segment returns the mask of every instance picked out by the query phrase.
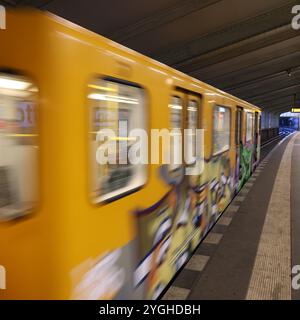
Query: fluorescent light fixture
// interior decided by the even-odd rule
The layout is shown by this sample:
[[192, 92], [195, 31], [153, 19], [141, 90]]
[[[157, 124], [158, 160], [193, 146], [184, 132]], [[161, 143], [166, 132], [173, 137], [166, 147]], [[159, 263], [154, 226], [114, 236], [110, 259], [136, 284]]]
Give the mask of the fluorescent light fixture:
[[182, 106], [178, 105], [169, 105], [169, 108], [181, 110], [182, 108]]
[[0, 87], [0, 95], [4, 95], [9, 96], [20, 98], [26, 98], [32, 95], [32, 92], [27, 90], [27, 91], [22, 90], [4, 89]]
[[27, 82], [23, 81], [17, 80], [1, 77], [0, 78], [0, 88], [3, 89], [23, 90], [29, 89], [28, 88], [31, 84]]
[[117, 90], [113, 88], [106, 87], [95, 85], [89, 84], [91, 85], [87, 85], [91, 88], [105, 91], [116, 92]]
[[123, 103], [130, 104], [138, 104], [138, 100], [121, 96], [113, 96], [101, 94], [96, 93], [92, 93], [88, 95], [88, 98], [94, 100], [106, 101]]
[[219, 107], [219, 112], [225, 113], [224, 112], [226, 111], [225, 108], [221, 107]]

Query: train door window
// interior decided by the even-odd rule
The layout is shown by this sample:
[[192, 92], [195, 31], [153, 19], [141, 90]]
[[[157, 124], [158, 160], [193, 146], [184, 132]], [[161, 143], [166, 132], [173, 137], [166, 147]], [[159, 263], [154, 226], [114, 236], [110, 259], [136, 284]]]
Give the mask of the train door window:
[[220, 106], [216, 106], [214, 107], [213, 116], [214, 121], [213, 126], [213, 155], [216, 155], [224, 152], [230, 149], [230, 130], [231, 116], [231, 112], [229, 108], [227, 107]]
[[255, 119], [254, 121], [255, 125], [254, 123], [255, 136], [256, 138], [257, 133], [258, 135], [259, 127], [259, 116], [258, 112], [255, 112]]
[[169, 170], [172, 172], [182, 167], [182, 164], [180, 163], [180, 159], [182, 159], [182, 150], [179, 148], [178, 139], [177, 139], [181, 134], [183, 114], [183, 103], [182, 98], [175, 96], [171, 97], [171, 102], [169, 106], [170, 110], [170, 131], [171, 129], [170, 138], [170, 148], [171, 146], [170, 154], [171, 158], [170, 161]]
[[0, 73], [0, 220], [12, 220], [26, 215], [32, 211], [37, 204], [38, 160], [38, 135], [36, 123], [36, 110], [37, 88], [30, 80], [16, 75]]
[[236, 114], [236, 145], [239, 146], [242, 141], [242, 121], [243, 109], [241, 107], [237, 107]]
[[249, 142], [252, 140], [253, 136], [253, 114], [249, 112], [247, 112], [246, 117], [246, 141]]
[[[91, 172], [92, 196], [93, 202], [97, 203], [105, 201], [111, 201], [134, 191], [146, 183], [147, 175], [146, 164], [141, 163], [131, 164], [128, 157], [130, 148], [136, 143], [138, 138], [132, 138], [128, 135], [132, 129], [142, 129], [146, 130], [146, 122], [145, 97], [143, 88], [133, 85], [109, 80], [99, 79], [89, 84], [90, 127], [91, 143], [91, 164], [92, 168]], [[106, 137], [106, 132], [111, 133]], [[99, 138], [103, 134], [104, 138]]]
[[198, 109], [199, 107], [197, 102], [193, 100], [189, 100], [187, 107], [187, 122], [186, 126], [189, 131], [188, 135], [189, 134], [192, 136], [188, 138], [186, 147], [187, 155], [191, 156], [191, 159], [186, 159], [187, 161], [187, 165], [191, 166], [195, 166], [197, 161], [196, 158], [196, 131], [198, 127], [199, 111]]
[[188, 143], [187, 148], [188, 149], [190, 154], [195, 158], [196, 156], [196, 130], [198, 126], [198, 106], [196, 101], [190, 100], [188, 104], [187, 111], [187, 128], [191, 130], [191, 134], [192, 136]]

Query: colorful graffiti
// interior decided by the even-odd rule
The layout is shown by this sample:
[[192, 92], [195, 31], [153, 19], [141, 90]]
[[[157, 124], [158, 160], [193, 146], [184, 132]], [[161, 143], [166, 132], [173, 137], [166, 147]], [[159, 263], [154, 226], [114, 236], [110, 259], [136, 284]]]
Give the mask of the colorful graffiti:
[[238, 176], [238, 186], [237, 191], [239, 191], [251, 175], [252, 169], [253, 149], [253, 145], [249, 144], [244, 145], [240, 142], [239, 154], [237, 162], [238, 164], [237, 166], [238, 172], [237, 171]]
[[170, 188], [169, 192], [151, 207], [135, 210], [134, 214], [137, 228], [137, 237], [125, 246], [94, 259], [89, 259], [72, 271], [72, 299], [157, 299], [174, 276], [188, 260], [201, 241], [206, 235], [233, 198], [238, 189], [249, 177], [251, 173], [252, 156], [253, 152], [251, 146], [241, 146], [237, 164], [240, 169], [240, 176], [235, 169], [236, 165], [232, 162], [228, 151], [205, 161], [205, 168], [201, 176], [186, 176], [182, 166], [170, 172], [168, 166], [162, 166], [159, 173], [161, 178]]
[[183, 174], [180, 179], [169, 178], [167, 172], [168, 168], [164, 167], [161, 170], [161, 177], [170, 185], [171, 189], [163, 198], [150, 208], [136, 211], [138, 230], [139, 254], [139, 262], [135, 272], [134, 286], [143, 292], [143, 297], [149, 299], [156, 299], [161, 293], [176, 273], [186, 262], [194, 250], [229, 203], [234, 193], [235, 181], [234, 169], [227, 153], [225, 153], [206, 162], [204, 173], [200, 176], [188, 177]]

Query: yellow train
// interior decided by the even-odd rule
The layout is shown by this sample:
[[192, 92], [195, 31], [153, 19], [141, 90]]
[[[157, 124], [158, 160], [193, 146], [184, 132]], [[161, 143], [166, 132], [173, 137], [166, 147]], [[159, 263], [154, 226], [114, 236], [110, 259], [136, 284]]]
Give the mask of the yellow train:
[[[260, 158], [260, 109], [248, 103], [51, 14], [24, 9], [7, 11], [6, 29], [0, 32], [0, 299], [157, 299], [177, 272], [184, 264], [254, 169]], [[118, 120], [124, 120], [131, 129], [140, 128], [145, 129], [182, 128], [204, 128], [204, 171], [193, 175], [182, 174], [187, 164], [166, 166], [161, 163], [151, 164], [99, 164], [94, 157], [99, 143], [97, 133], [102, 127], [116, 131], [118, 143], [129, 140], [126, 134], [120, 134]]]

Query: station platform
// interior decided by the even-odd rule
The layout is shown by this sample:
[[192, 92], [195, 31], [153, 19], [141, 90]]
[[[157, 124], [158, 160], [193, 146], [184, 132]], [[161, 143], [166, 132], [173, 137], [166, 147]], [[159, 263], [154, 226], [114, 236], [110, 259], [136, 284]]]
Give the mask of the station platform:
[[162, 298], [164, 300], [290, 300], [300, 300], [300, 290], [292, 289], [292, 267], [300, 264], [300, 164], [300, 133], [296, 132], [269, 146], [272, 150], [267, 152], [265, 148], [261, 162], [251, 177], [197, 249], [192, 257], [175, 279]]

